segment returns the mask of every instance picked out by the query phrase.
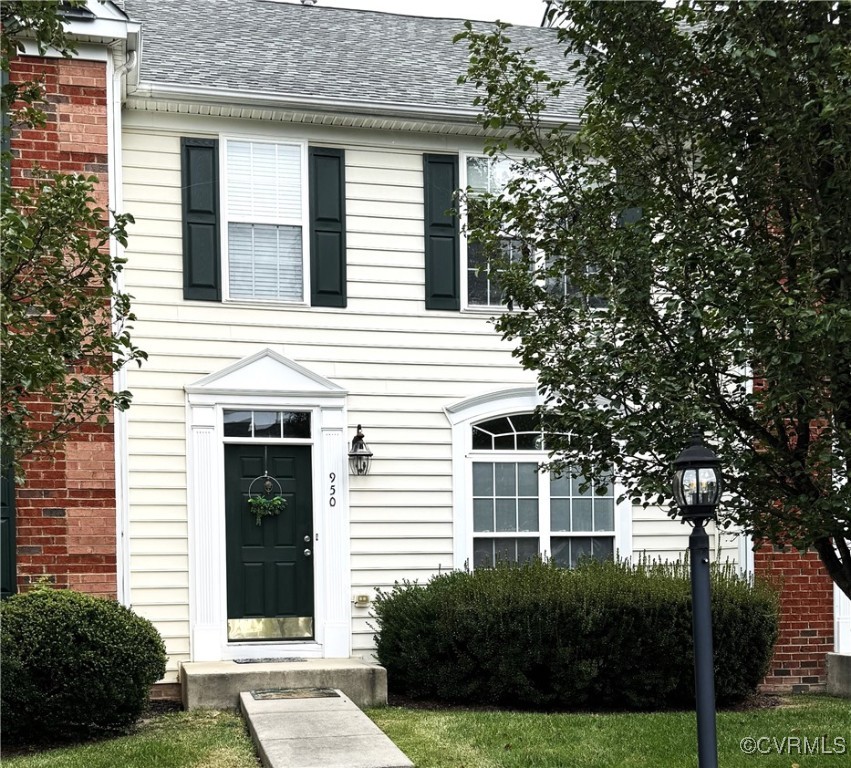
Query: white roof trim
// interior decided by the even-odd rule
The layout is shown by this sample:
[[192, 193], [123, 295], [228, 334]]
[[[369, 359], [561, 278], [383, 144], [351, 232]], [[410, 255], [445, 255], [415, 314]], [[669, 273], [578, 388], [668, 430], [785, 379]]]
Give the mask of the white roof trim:
[[[335, 113], [363, 116], [378, 116], [414, 119], [431, 122], [475, 124], [480, 111], [472, 107], [466, 108], [421, 106], [403, 102], [388, 102], [338, 99], [294, 95], [283, 93], [256, 93], [218, 88], [214, 89], [198, 86], [158, 83], [143, 80], [132, 93], [133, 97], [190, 103], [210, 103], [220, 105], [284, 109], [289, 111]], [[570, 128], [579, 128], [579, 120], [551, 114], [541, 116], [541, 124], [548, 127], [564, 126]]]
[[286, 110], [278, 107], [243, 106], [196, 102], [165, 101], [140, 98], [131, 96], [125, 103], [126, 108], [137, 111], [206, 116], [221, 118], [232, 118], [298, 124], [423, 133], [456, 136], [508, 136], [507, 131], [492, 129], [477, 123], [461, 123], [435, 122], [426, 120], [364, 115], [350, 115], [343, 113]]

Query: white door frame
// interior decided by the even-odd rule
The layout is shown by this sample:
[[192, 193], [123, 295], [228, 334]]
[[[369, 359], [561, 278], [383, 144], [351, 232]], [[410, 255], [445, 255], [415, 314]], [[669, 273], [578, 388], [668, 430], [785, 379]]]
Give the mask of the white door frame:
[[[344, 431], [346, 426], [346, 390], [268, 348], [186, 387], [190, 603], [190, 652], [192, 661], [214, 661], [238, 658], [285, 658], [290, 657], [347, 658], [351, 655], [350, 548], [347, 457]], [[227, 603], [226, 598], [223, 409], [310, 410], [313, 473], [315, 638], [309, 641], [229, 642], [227, 638]]]

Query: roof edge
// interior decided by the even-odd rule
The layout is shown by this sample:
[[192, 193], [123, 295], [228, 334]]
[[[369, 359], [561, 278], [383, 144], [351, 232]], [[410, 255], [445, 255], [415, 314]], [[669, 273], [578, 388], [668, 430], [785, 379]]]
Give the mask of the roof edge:
[[[334, 99], [322, 97], [296, 96], [284, 93], [259, 93], [247, 94], [243, 91], [143, 81], [132, 92], [133, 97], [157, 99], [170, 99], [201, 103], [222, 103], [233, 105], [309, 111], [320, 111], [331, 114], [362, 115], [389, 117], [407, 117], [446, 123], [476, 124], [479, 111], [472, 107], [464, 109], [414, 105], [402, 102], [384, 102], [373, 100]], [[541, 123], [546, 127], [564, 126], [577, 129], [581, 124], [578, 116], [574, 117], [549, 113], [542, 116]]]

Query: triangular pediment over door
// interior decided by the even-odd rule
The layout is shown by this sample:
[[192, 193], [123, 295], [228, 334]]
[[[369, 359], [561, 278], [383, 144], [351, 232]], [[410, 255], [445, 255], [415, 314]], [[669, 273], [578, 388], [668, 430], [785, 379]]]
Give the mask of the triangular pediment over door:
[[203, 378], [186, 388], [187, 393], [198, 394], [266, 394], [278, 396], [285, 395], [295, 396], [312, 394], [345, 395], [345, 390], [334, 382], [302, 366], [270, 348], [266, 348]]

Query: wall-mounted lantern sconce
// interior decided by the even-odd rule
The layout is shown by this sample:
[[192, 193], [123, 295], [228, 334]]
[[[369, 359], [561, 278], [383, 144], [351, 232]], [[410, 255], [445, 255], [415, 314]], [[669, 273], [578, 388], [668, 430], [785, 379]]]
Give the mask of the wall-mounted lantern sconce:
[[357, 427], [357, 431], [352, 441], [351, 448], [348, 454], [351, 475], [367, 475], [369, 471], [373, 454], [367, 445], [364, 441], [364, 436], [360, 423]]

